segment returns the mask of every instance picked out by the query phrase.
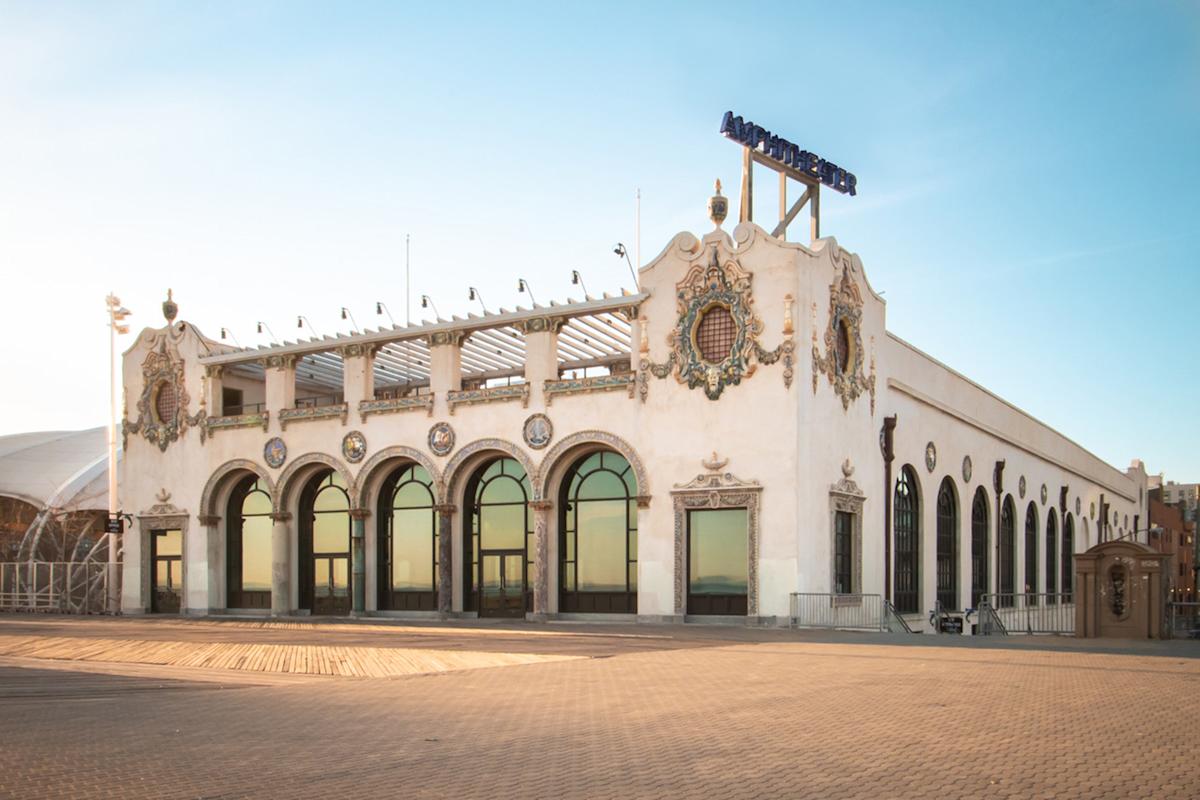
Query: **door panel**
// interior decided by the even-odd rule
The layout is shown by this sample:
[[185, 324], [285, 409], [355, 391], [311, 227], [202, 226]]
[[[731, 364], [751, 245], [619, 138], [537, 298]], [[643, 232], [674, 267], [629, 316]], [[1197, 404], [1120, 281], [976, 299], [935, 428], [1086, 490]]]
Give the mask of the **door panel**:
[[351, 597], [349, 575], [349, 559], [345, 556], [313, 556], [313, 615], [333, 615], [344, 616], [349, 614], [351, 609]]
[[523, 618], [525, 611], [525, 551], [512, 551], [486, 552], [481, 553], [479, 582], [480, 590], [480, 616]]

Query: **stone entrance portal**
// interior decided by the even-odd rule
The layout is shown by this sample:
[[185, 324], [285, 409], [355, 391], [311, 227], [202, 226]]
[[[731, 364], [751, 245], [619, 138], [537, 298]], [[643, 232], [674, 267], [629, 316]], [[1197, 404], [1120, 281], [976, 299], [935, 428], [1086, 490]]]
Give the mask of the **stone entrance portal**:
[[1165, 638], [1168, 634], [1165, 611], [1167, 596], [1166, 576], [1170, 567], [1171, 556], [1131, 541], [1114, 541], [1099, 544], [1076, 556], [1076, 635], [1080, 637], [1146, 638]]

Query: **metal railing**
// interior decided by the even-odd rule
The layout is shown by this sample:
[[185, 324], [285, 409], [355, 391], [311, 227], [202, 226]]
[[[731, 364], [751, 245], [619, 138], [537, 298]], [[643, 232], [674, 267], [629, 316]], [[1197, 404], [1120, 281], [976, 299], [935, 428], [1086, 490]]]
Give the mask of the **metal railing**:
[[1075, 607], [1070, 593], [1001, 593], [983, 595], [979, 605], [979, 619], [977, 631], [981, 635], [1034, 634], [1050, 634], [1073, 635], [1075, 631]]
[[1200, 603], [1194, 602], [1170, 602], [1168, 606], [1168, 616], [1170, 623], [1171, 635], [1175, 638], [1200, 639]]
[[295, 409], [327, 407], [341, 405], [344, 401], [343, 395], [338, 394], [327, 394], [305, 397], [299, 397], [295, 399]]
[[75, 614], [101, 614], [119, 612], [121, 565], [93, 561], [77, 562], [30, 562], [0, 562], [0, 610], [15, 611], [36, 611]]
[[872, 594], [791, 593], [791, 623], [792, 627], [882, 631], [888, 630], [884, 600], [881, 595]]
[[884, 631], [894, 633], [915, 633], [907, 622], [890, 601], [884, 600]]
[[259, 403], [233, 404], [224, 406], [222, 410], [222, 415], [227, 416], [238, 416], [262, 413], [266, 407], [265, 401]]

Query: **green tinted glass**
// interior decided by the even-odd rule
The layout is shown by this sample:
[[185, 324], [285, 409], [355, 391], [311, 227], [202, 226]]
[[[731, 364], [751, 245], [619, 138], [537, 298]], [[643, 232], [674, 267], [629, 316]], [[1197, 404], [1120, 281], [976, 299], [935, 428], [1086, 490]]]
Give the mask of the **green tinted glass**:
[[271, 587], [271, 519], [263, 516], [247, 517], [242, 524], [242, 589], [246, 591], [269, 591]]
[[427, 509], [409, 509], [392, 511], [392, 589], [399, 591], [429, 591], [435, 588], [433, 569], [434, 545], [432, 512]]
[[525, 505], [484, 506], [480, 511], [481, 537], [481, 548], [485, 550], [492, 549], [525, 549]]
[[693, 594], [743, 594], [747, 592], [748, 578], [747, 535], [747, 509], [724, 509], [689, 512], [689, 588]]
[[315, 515], [313, 526], [313, 553], [324, 553], [349, 552], [349, 537], [350, 519], [348, 513], [324, 513]]
[[182, 538], [182, 534], [180, 530], [168, 530], [156, 535], [156, 556], [181, 556]]
[[626, 530], [625, 517], [626, 505], [623, 500], [583, 502], [578, 504], [578, 553], [576, 558], [578, 589], [582, 591], [624, 591], [626, 575]]

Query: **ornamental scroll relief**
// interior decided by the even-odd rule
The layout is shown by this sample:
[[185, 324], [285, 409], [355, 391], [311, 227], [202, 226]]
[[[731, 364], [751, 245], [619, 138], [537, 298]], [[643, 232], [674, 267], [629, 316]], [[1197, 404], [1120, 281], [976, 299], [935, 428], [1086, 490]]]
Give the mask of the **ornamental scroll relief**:
[[863, 302], [859, 288], [851, 276], [848, 259], [843, 259], [841, 274], [830, 286], [830, 300], [829, 319], [824, 337], [825, 353], [821, 354], [818, 344], [815, 321], [816, 303], [812, 304], [814, 320], [812, 339], [813, 393], [817, 392], [820, 374], [824, 374], [841, 400], [845, 411], [864, 391], [870, 394], [871, 415], [875, 414], [876, 380], [874, 356], [870, 358], [869, 375], [864, 372], [864, 350], [861, 332]]
[[650, 376], [662, 379], [673, 373], [677, 381], [691, 389], [700, 387], [711, 401], [719, 399], [724, 389], [752, 375], [759, 364], [770, 365], [782, 360], [785, 387], [790, 387], [794, 374], [794, 351], [791, 294], [785, 297], [784, 341], [772, 350], [765, 349], [758, 340], [764, 325], [754, 312], [751, 287], [752, 275], [731, 258], [722, 263], [715, 243], [708, 263], [696, 262], [676, 286], [678, 315], [677, 324], [667, 339], [670, 351], [666, 361], [658, 364], [650, 360], [645, 319], [642, 324], [638, 386], [642, 402], [647, 398]]

